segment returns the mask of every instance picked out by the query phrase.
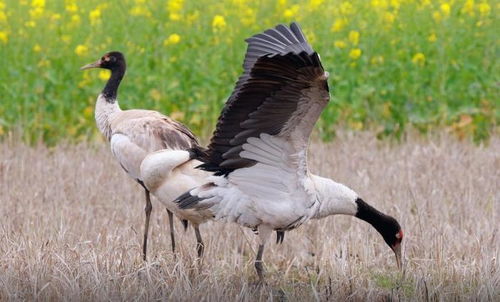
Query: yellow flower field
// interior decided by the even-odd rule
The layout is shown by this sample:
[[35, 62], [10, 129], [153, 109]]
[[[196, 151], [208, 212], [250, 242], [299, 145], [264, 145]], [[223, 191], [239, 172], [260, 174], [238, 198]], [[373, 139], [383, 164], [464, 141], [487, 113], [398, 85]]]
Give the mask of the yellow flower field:
[[382, 136], [391, 135], [400, 136], [409, 126], [425, 133], [437, 127], [449, 130], [461, 137], [471, 137], [477, 140], [485, 140], [496, 127], [499, 107], [498, 18], [499, 2], [490, 0], [372, 0], [338, 1], [314, 0], [292, 1], [207, 0], [195, 1], [174, 0], [158, 1], [132, 0], [122, 1], [30, 0], [0, 0], [0, 55], [2, 62], [0, 72], [0, 135], [19, 130], [27, 141], [43, 140], [51, 144], [67, 136], [78, 140], [99, 137], [91, 112], [97, 95], [109, 75], [91, 71], [80, 72], [79, 67], [98, 58], [108, 50], [120, 50], [126, 54], [129, 70], [118, 95], [123, 108], [145, 108], [158, 110], [176, 117], [200, 135], [209, 135], [223, 104], [240, 73], [246, 37], [279, 23], [300, 22], [309, 40], [322, 57], [325, 68], [329, 71], [333, 97], [318, 126], [322, 138], [331, 138], [338, 126], [356, 129], [373, 129]]

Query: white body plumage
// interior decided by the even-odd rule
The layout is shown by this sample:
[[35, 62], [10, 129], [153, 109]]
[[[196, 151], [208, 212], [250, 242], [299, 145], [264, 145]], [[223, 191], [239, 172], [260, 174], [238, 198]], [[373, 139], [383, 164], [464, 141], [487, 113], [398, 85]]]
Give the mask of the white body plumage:
[[335, 214], [343, 214], [354, 215], [357, 209], [356, 202], [357, 194], [346, 186], [329, 179], [307, 173], [301, 173], [294, 167], [304, 165], [306, 161], [306, 152], [292, 153], [286, 152], [294, 148], [288, 141], [262, 133], [260, 138], [249, 138], [247, 143], [243, 145], [242, 157], [255, 160], [259, 162], [253, 166], [236, 170], [226, 177], [218, 176], [213, 176], [208, 179], [214, 186], [205, 186], [192, 190], [191, 194], [197, 196], [201, 199], [197, 208], [208, 208], [215, 218], [230, 222], [234, 222], [252, 228], [268, 227], [272, 230], [287, 230], [295, 228], [311, 218], [319, 218]]
[[160, 150], [147, 155], [140, 165], [140, 176], [148, 190], [163, 203], [167, 209], [174, 213], [178, 218], [189, 221], [195, 225], [199, 225], [212, 216], [203, 211], [182, 210], [172, 201], [177, 197], [188, 190], [206, 183], [208, 178], [211, 174], [195, 168], [201, 163], [196, 160], [190, 160], [189, 156], [189, 152], [181, 150]]

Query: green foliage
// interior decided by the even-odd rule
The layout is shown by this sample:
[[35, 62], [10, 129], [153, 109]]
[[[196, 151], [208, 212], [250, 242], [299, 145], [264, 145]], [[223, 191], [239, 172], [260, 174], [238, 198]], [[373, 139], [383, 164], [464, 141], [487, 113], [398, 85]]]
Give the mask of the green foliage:
[[77, 68], [97, 59], [108, 50], [120, 50], [126, 54], [129, 69], [119, 93], [121, 108], [144, 108], [158, 110], [170, 115], [188, 125], [199, 135], [209, 136], [219, 113], [239, 74], [245, 49], [245, 38], [268, 27], [295, 20], [300, 22], [314, 48], [321, 54], [325, 69], [330, 72], [332, 100], [317, 127], [324, 139], [332, 139], [339, 124], [358, 130], [366, 128], [376, 129], [380, 136], [399, 136], [410, 126], [424, 133], [438, 127], [445, 127], [461, 137], [472, 137], [478, 141], [487, 139], [499, 120], [499, 71], [497, 30], [499, 5], [494, 1], [415, 1], [411, 0], [301, 1], [249, 1], [245, 0], [203, 1], [168, 0], [88, 1], [0, 0], [0, 55], [2, 62], [0, 72], [0, 135], [19, 127], [27, 141], [43, 140], [50, 144], [68, 136], [78, 140], [99, 137], [93, 119], [93, 104], [104, 83], [105, 74], [95, 70], [82, 72]]
[[410, 277], [405, 277], [400, 271], [395, 273], [386, 274], [378, 273], [372, 273], [372, 280], [375, 282], [376, 286], [382, 289], [390, 291], [396, 291], [407, 297], [412, 297], [414, 294], [414, 290], [413, 281]]

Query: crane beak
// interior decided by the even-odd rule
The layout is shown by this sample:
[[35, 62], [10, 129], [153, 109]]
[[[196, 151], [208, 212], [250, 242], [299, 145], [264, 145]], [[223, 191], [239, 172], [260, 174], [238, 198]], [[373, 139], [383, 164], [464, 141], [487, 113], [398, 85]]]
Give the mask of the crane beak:
[[80, 70], [84, 70], [94, 68], [99, 68], [101, 63], [101, 61], [99, 60], [93, 63], [88, 64], [81, 67]]
[[401, 245], [399, 242], [392, 247], [393, 252], [394, 251], [398, 268], [398, 269], [402, 269], [402, 260], [401, 249]]

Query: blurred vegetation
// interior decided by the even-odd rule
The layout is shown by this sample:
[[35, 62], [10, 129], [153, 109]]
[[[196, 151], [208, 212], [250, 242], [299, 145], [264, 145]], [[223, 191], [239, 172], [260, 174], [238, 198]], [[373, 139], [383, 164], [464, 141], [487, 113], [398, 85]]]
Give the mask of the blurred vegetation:
[[188, 125], [199, 135], [209, 136], [220, 111], [242, 69], [241, 65], [246, 47], [245, 38], [271, 26], [295, 20], [300, 22], [311, 44], [321, 54], [324, 66], [330, 73], [332, 100], [318, 124], [319, 134], [326, 139], [332, 138], [337, 127], [357, 129], [375, 129], [379, 135], [400, 137], [409, 126], [424, 133], [436, 128], [444, 128], [462, 137], [482, 141], [497, 129], [499, 100], [498, 14], [500, 2], [482, 0], [373, 0], [337, 1], [310, 0], [298, 1], [285, 0], [275, 1], [260, 0], [186, 1], [181, 0], [153, 1], [138, 0], [116, 1], [90, 0], [86, 1], [0, 0], [0, 136], [19, 128], [27, 142], [42, 140], [50, 144], [67, 137], [83, 140], [101, 137], [95, 126], [93, 115], [94, 102], [108, 76], [106, 72], [93, 70], [81, 72], [78, 67], [95, 60], [110, 49], [125, 52], [129, 68], [119, 93], [119, 100], [123, 109], [140, 108], [159, 110]]

